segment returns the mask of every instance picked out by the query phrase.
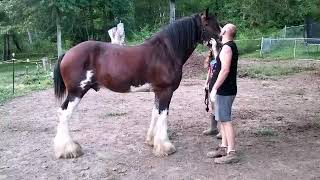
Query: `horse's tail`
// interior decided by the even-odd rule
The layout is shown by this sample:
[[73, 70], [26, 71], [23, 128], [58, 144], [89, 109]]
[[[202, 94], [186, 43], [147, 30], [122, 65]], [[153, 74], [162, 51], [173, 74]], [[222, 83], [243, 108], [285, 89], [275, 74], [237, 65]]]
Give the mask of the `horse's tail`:
[[65, 54], [63, 54], [59, 57], [54, 69], [54, 93], [56, 98], [61, 99], [62, 99], [65, 93], [66, 89], [66, 87], [61, 75], [60, 66], [62, 60]]

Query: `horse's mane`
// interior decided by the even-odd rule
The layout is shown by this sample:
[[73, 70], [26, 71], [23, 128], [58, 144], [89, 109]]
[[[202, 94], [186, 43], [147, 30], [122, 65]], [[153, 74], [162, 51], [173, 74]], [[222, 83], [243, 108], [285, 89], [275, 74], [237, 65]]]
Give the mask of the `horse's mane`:
[[197, 27], [200, 26], [200, 16], [198, 15], [192, 15], [194, 16], [186, 17], [182, 18], [164, 27], [161, 31], [157, 33], [154, 37], [160, 36], [164, 36], [165, 37], [170, 41], [171, 47], [175, 55], [180, 58], [183, 57], [186, 51], [195, 48], [195, 47], [199, 41], [200, 37], [200, 29]]

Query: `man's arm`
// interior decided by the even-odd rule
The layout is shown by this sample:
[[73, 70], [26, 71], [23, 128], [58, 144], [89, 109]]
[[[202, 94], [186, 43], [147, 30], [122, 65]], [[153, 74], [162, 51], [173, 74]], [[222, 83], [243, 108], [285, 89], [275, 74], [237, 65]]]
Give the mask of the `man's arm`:
[[218, 77], [213, 87], [214, 90], [216, 90], [220, 88], [220, 87], [223, 83], [227, 77], [230, 71], [231, 62], [232, 58], [232, 51], [230, 47], [228, 46], [223, 46], [223, 47], [220, 53], [221, 67], [221, 69], [218, 75]]

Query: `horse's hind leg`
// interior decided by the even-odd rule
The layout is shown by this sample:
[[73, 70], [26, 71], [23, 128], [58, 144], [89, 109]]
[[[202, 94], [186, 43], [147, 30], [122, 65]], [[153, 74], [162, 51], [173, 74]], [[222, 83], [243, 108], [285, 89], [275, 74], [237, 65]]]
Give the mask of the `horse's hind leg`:
[[59, 123], [57, 129], [57, 133], [54, 139], [54, 144], [55, 154], [57, 158], [75, 158], [81, 156], [83, 153], [80, 145], [76, 142], [72, 140], [69, 129], [69, 119], [70, 119], [73, 112], [80, 102], [81, 98], [76, 96], [68, 95], [64, 102], [59, 110], [58, 109]]
[[153, 151], [156, 156], [166, 156], [171, 154], [175, 152], [176, 150], [174, 146], [170, 141], [168, 137], [167, 130], [168, 128], [167, 121], [169, 110], [169, 106], [173, 92], [170, 88], [166, 89], [158, 92], [156, 92], [156, 97], [158, 97], [159, 104], [158, 115], [158, 119], [155, 125], [154, 132], [154, 141], [153, 146], [154, 144], [154, 149]]

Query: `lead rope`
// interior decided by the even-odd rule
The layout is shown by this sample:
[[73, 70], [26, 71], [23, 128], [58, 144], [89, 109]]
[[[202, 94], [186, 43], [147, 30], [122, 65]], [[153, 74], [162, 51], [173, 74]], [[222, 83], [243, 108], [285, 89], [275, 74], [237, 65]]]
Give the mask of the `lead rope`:
[[205, 89], [205, 98], [204, 102], [206, 106], [206, 109], [205, 109], [207, 113], [209, 110], [209, 97], [208, 99], [209, 94], [208, 89]]

